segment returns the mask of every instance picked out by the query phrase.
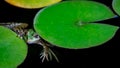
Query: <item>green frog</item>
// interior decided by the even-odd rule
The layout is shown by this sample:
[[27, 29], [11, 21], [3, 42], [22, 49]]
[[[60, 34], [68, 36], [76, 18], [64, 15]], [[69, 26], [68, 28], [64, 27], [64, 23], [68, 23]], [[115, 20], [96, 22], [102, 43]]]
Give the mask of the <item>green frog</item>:
[[43, 50], [40, 54], [40, 60], [41, 58], [43, 63], [46, 58], [47, 61], [52, 60], [52, 57], [54, 57], [58, 63], [59, 61], [57, 57], [54, 52], [50, 49], [51, 44], [44, 42], [42, 38], [40, 38], [40, 37], [33, 29], [29, 29], [26, 35], [26, 42], [29, 44], [37, 44], [42, 46], [43, 48]]
[[37, 44], [42, 46], [43, 48], [42, 52], [40, 54], [40, 60], [41, 58], [43, 63], [45, 59], [46, 60], [49, 61], [53, 59], [51, 58], [54, 57], [58, 63], [59, 61], [57, 57], [54, 53], [50, 48], [51, 44], [47, 43], [41, 38], [40, 37], [33, 29], [28, 29], [27, 26], [28, 28], [28, 24], [26, 23], [18, 23], [10, 22], [8, 23], [0, 23], [0, 25], [1, 25], [10, 29], [15, 32], [18, 36], [18, 37], [22, 39], [28, 44]]

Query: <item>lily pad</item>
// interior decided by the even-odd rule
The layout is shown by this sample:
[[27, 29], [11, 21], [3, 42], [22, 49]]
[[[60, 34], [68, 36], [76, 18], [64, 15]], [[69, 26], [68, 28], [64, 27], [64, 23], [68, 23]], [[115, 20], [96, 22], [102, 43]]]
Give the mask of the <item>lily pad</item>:
[[36, 31], [41, 37], [52, 44], [53, 44], [59, 47], [74, 49], [88, 48], [90, 47], [97, 46], [106, 42], [111, 39], [114, 35], [118, 28], [118, 27], [110, 25], [104, 24], [94, 23], [97, 21], [108, 19], [114, 17], [114, 15], [110, 9], [104, 5], [100, 3], [91, 1], [78, 1], [80, 2], [72, 1], [66, 1], [44, 8], [44, 9], [39, 11], [36, 15], [34, 21], [34, 27]]
[[112, 4], [113, 8], [116, 12], [117, 13], [120, 15], [120, 0], [113, 0], [113, 3]]
[[36, 8], [41, 8], [52, 4], [62, 1], [60, 0], [5, 0], [6, 2], [10, 4], [18, 7], [31, 9]]
[[0, 26], [0, 68], [15, 68], [22, 63], [25, 59], [27, 55], [27, 46], [25, 42], [21, 39], [18, 37], [16, 36], [18, 35], [9, 29], [2, 26]]

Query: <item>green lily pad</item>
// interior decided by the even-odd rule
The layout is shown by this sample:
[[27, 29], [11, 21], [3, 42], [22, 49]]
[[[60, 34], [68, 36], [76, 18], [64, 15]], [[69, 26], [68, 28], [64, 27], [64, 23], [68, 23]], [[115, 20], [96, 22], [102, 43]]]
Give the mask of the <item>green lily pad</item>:
[[117, 13], [120, 15], [120, 0], [113, 0], [113, 3], [112, 4], [113, 8], [116, 12]]
[[10, 4], [18, 7], [32, 9], [37, 8], [41, 8], [46, 6], [62, 1], [60, 0], [6, 0], [4, 1]]
[[59, 47], [74, 49], [87, 48], [95, 46], [97, 46], [106, 42], [111, 39], [114, 35], [118, 27], [110, 25], [105, 24], [91, 23], [93, 22], [103, 20], [114, 17], [114, 15], [110, 9], [104, 5], [103, 4], [91, 1], [78, 1], [80, 2], [72, 1], [65, 1], [67, 2], [63, 2], [44, 8], [44, 9], [39, 11], [35, 17], [34, 22], [34, 27], [36, 31], [42, 38], [51, 43]]
[[27, 55], [27, 46], [25, 42], [21, 39], [18, 37], [16, 36], [18, 35], [9, 29], [2, 26], [0, 26], [0, 68], [15, 68], [22, 63], [25, 59]]

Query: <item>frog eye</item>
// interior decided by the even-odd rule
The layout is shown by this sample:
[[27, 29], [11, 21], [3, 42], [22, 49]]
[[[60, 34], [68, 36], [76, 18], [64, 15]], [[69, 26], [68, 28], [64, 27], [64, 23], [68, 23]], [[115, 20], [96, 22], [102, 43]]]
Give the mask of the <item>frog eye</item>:
[[38, 34], [34, 34], [34, 38], [40, 38]]

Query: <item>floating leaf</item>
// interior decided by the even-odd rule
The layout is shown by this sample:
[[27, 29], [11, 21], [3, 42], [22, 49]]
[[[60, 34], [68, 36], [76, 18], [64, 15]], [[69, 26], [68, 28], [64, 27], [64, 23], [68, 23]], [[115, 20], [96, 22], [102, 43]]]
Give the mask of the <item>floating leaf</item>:
[[120, 0], [113, 0], [113, 3], [112, 4], [113, 8], [116, 12], [117, 13], [120, 15]]
[[16, 36], [18, 35], [9, 29], [2, 26], [0, 26], [0, 68], [15, 68], [22, 63], [25, 59], [27, 55], [27, 46], [25, 42], [21, 39], [18, 37]]
[[36, 8], [41, 8], [52, 4], [62, 1], [60, 0], [5, 0], [6, 2], [10, 4], [18, 7], [31, 9]]
[[34, 20], [34, 27], [35, 29], [42, 38], [51, 43], [57, 46], [65, 48], [76, 49], [83, 48], [87, 48], [99, 45], [104, 43], [111, 39], [114, 35], [118, 27], [110, 25], [104, 24], [93, 23], [96, 21], [104, 20], [110, 18], [112, 18], [114, 15], [110, 9], [104, 5], [103, 4], [91, 1], [78, 1], [80, 2], [72, 1], [65, 1], [67, 2], [62, 2], [45, 8], [45, 9], [39, 11], [36, 16]]

